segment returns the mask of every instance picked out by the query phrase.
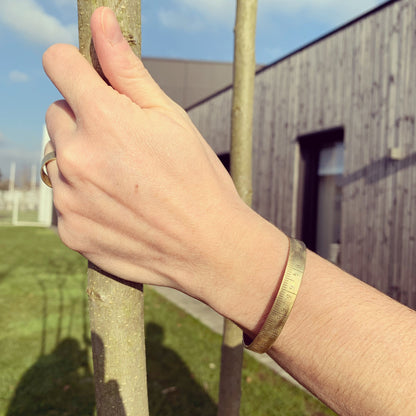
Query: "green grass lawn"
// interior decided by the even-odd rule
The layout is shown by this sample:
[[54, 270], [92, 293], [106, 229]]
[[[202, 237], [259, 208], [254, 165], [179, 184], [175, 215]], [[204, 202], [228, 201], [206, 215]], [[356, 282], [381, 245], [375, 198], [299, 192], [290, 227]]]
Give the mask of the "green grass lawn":
[[[95, 414], [93, 380], [85, 289], [86, 281], [85, 275], [86, 263], [80, 256], [64, 247], [53, 231], [44, 228], [0, 227], [0, 416], [87, 416]], [[146, 342], [150, 414], [168, 416], [216, 416], [221, 338], [147, 287], [145, 291]], [[246, 355], [242, 377], [242, 393], [241, 416], [299, 416], [318, 416], [334, 414], [316, 400], [291, 385], [250, 357]]]

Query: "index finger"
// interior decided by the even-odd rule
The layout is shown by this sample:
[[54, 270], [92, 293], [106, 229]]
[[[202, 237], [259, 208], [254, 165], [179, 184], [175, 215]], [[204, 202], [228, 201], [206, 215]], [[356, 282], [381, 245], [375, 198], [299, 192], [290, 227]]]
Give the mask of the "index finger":
[[57, 88], [68, 103], [76, 117], [82, 110], [82, 104], [86, 102], [85, 97], [90, 93], [98, 88], [108, 86], [105, 82], [85, 58], [83, 57], [75, 46], [64, 44], [55, 44], [46, 50], [43, 56], [43, 65], [45, 72], [49, 78]]

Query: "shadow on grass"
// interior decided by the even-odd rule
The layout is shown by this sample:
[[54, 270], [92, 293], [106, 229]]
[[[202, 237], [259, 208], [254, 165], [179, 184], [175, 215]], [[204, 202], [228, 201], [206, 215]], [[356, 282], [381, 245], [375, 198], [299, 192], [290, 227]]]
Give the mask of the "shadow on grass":
[[[79, 294], [82, 301], [82, 341], [70, 335], [73, 322], [74, 304], [66, 302], [64, 282], [37, 280], [41, 290], [39, 300], [42, 304], [42, 328], [39, 334], [40, 342], [38, 359], [23, 375], [17, 385], [11, 399], [5, 416], [93, 416], [96, 412], [93, 373], [89, 360], [91, 344], [88, 334], [87, 305], [83, 284]], [[200, 414], [206, 416], [214, 416], [217, 410], [216, 405], [194, 378], [182, 358], [173, 350], [164, 346], [164, 332], [162, 326], [149, 322], [146, 326], [146, 348], [149, 406], [150, 416], [162, 416], [179, 415], [184, 416]], [[123, 416], [123, 405], [118, 390], [117, 380], [110, 380], [104, 385], [105, 395], [112, 400], [105, 400], [105, 405], [116, 404], [119, 410], [117, 416]], [[58, 304], [56, 309], [58, 313], [54, 318], [55, 326], [50, 321], [50, 309], [48, 296], [51, 283], [58, 289]], [[55, 347], [46, 354], [46, 337], [56, 330]], [[104, 377], [104, 360], [96, 371]], [[69, 323], [67, 331], [63, 330], [64, 315]], [[63, 337], [63, 331], [67, 334]]]
[[175, 351], [164, 346], [164, 332], [162, 327], [151, 322], [146, 325], [146, 343], [147, 373], [149, 401], [149, 411], [151, 416], [171, 416], [175, 415], [188, 416], [195, 415], [214, 416], [217, 412], [217, 406], [207, 393], [194, 378], [188, 367], [179, 355]]
[[[88, 353], [87, 348], [82, 348], [78, 340], [68, 337], [59, 342], [50, 354], [40, 356], [36, 362], [25, 372], [16, 389], [5, 416], [94, 416], [95, 403], [93, 375], [88, 362]], [[163, 330], [160, 326], [151, 323], [146, 326], [147, 336], [146, 341], [148, 374], [149, 410], [151, 416], [167, 415], [189, 415], [202, 414], [206, 416], [216, 415], [217, 407], [210, 397], [194, 379], [186, 365], [178, 354], [172, 350], [163, 346]], [[118, 385], [115, 380], [111, 380], [106, 383], [104, 390], [111, 403], [121, 410], [117, 415], [123, 416], [123, 406], [118, 391]]]
[[89, 367], [87, 350], [81, 347], [78, 340], [68, 337], [61, 341], [50, 354], [40, 356], [33, 366], [28, 369], [21, 379], [15, 391], [7, 412], [7, 416], [39, 415], [46, 416], [70, 416], [93, 415], [95, 406], [94, 399], [94, 390], [92, 373]]
[[[35, 363], [24, 373], [15, 390], [7, 411], [6, 416], [21, 416], [25, 415], [38, 416], [94, 416], [95, 403], [93, 375], [89, 362], [89, 354], [90, 342], [87, 332], [87, 304], [84, 294], [84, 282], [80, 286], [80, 296], [82, 311], [82, 343], [76, 338], [71, 335], [74, 307], [74, 301], [68, 306], [65, 297], [65, 287], [67, 276], [59, 274], [52, 279], [47, 280], [34, 277], [40, 288], [41, 297], [38, 301], [42, 303], [41, 316], [42, 324], [40, 334], [40, 348], [39, 355]], [[51, 301], [49, 297], [52, 292], [52, 287], [58, 289], [57, 325], [48, 321]], [[55, 331], [55, 346], [50, 353], [46, 353], [46, 338]], [[67, 336], [63, 337], [63, 323], [65, 314], [68, 321]]]

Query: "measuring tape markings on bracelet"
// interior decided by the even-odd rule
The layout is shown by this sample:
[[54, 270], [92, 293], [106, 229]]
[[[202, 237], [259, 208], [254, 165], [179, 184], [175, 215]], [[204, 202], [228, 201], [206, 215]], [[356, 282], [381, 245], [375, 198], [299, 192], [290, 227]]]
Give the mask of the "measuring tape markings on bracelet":
[[286, 322], [291, 311], [299, 289], [305, 268], [306, 254], [306, 248], [303, 242], [290, 238], [289, 241], [289, 253], [287, 262], [281, 284], [271, 309], [264, 323], [256, 337], [252, 341], [244, 334], [245, 347], [250, 350], [255, 352], [262, 353], [266, 352], [273, 344], [281, 332]]

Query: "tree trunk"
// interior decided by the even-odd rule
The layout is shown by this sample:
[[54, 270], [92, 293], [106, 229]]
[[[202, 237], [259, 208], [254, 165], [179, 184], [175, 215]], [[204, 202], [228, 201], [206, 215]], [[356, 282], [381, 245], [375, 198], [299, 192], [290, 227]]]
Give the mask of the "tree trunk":
[[[97, 412], [98, 416], [148, 416], [148, 411], [144, 331], [144, 313], [142, 285], [124, 281], [108, 274], [89, 263], [87, 292], [89, 297], [90, 320]], [[141, 47], [140, 0], [78, 0], [79, 38], [79, 50], [94, 66], [102, 76], [91, 40], [90, 19], [93, 11], [100, 6], [112, 7], [116, 14], [123, 32], [135, 53], [139, 56]]]
[[[232, 116], [231, 123], [231, 174], [238, 192], [245, 203], [251, 206], [252, 200], [252, 132], [255, 62], [255, 40], [257, 5], [257, 0], [237, 0], [237, 6], [235, 30], [234, 63]], [[232, 321], [225, 320], [222, 350], [220, 386], [219, 395], [218, 416], [238, 416], [240, 407], [241, 389], [241, 372], [243, 355], [242, 332]]]

